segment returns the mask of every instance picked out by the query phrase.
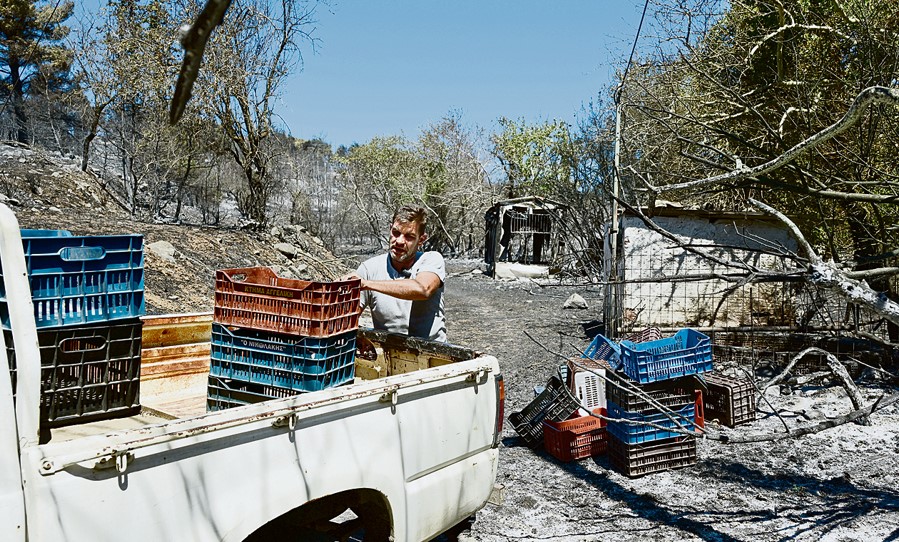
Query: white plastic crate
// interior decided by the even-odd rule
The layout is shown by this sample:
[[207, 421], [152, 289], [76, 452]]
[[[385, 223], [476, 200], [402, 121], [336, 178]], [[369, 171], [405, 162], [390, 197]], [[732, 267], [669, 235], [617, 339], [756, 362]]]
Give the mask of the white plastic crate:
[[[605, 379], [593, 372], [581, 371], [574, 373], [574, 378], [572, 384], [572, 390], [579, 401], [582, 407], [590, 411], [595, 409], [607, 407], [606, 398]], [[606, 374], [604, 369], [595, 369], [595, 371], [602, 374], [603, 377]]]

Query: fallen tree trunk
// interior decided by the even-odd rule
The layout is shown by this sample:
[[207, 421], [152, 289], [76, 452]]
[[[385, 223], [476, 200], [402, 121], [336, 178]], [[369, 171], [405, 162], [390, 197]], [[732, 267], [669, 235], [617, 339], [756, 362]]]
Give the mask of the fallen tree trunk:
[[707, 431], [706, 438], [732, 444], [773, 441], [813, 434], [867, 417], [873, 412], [887, 407], [899, 401], [899, 393], [895, 393], [885, 398], [881, 397], [873, 403], [863, 408], [855, 410], [847, 414], [824, 421], [814, 425], [796, 428], [784, 433], [742, 434], [719, 433]]

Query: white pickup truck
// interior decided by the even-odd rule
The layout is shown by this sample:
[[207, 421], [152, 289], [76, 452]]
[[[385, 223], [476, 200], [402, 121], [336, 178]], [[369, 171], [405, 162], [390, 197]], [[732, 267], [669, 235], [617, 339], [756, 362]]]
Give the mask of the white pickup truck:
[[487, 503], [495, 481], [503, 412], [503, 384], [497, 359], [467, 349], [373, 332], [363, 332], [379, 349], [378, 360], [356, 359], [356, 380], [350, 385], [208, 413], [204, 413], [208, 362], [203, 343], [167, 345], [157, 337], [176, 333], [180, 321], [196, 327], [197, 318], [146, 319], [143, 335], [155, 333], [154, 344], [145, 344], [141, 381], [141, 404], [146, 406], [139, 415], [54, 429], [48, 443], [39, 444], [41, 379], [38, 340], [18, 223], [10, 209], [0, 204], [0, 254], [15, 354], [16, 388], [14, 396], [6, 345], [0, 332], [0, 498], [0, 541], [151, 541], [336, 540], [363, 535], [366, 540], [422, 541], [430, 539], [463, 521]]

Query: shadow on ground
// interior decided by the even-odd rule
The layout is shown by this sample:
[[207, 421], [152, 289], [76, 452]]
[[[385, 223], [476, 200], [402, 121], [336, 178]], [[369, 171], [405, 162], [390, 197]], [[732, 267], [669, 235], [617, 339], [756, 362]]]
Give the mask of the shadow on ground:
[[[628, 507], [636, 516], [655, 523], [675, 527], [705, 541], [727, 542], [751, 539], [790, 541], [800, 539], [817, 539], [829, 531], [841, 527], [849, 527], [853, 520], [872, 514], [894, 513], [899, 511], [899, 493], [892, 490], [864, 488], [846, 478], [820, 479], [803, 475], [771, 476], [736, 462], [707, 459], [693, 467], [697, 478], [715, 480], [716, 485], [725, 484], [734, 490], [754, 494], [765, 494], [766, 499], [775, 503], [773, 510], [736, 510], [699, 502], [689, 508], [672, 508], [653, 497], [636, 493], [606, 476], [605, 472], [611, 469], [607, 458], [600, 456], [591, 460], [602, 470], [594, 472], [581, 463], [560, 463], [544, 453], [546, 460], [557, 464], [562, 470], [592, 485], [604, 495]], [[729, 524], [740, 524], [739, 535], [728, 534], [720, 529]], [[885, 540], [892, 541], [899, 540], [899, 529], [895, 529]], [[513, 438], [507, 445], [517, 445]]]

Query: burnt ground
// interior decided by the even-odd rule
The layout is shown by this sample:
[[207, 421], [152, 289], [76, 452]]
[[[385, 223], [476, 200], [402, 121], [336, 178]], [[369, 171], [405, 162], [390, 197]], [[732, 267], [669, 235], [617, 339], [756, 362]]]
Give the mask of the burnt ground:
[[[871, 416], [872, 426], [844, 425], [813, 436], [752, 444], [726, 445], [705, 439], [698, 446], [699, 461], [695, 466], [631, 479], [612, 471], [605, 456], [562, 464], [544, 451], [533, 452], [517, 437], [507, 419], [504, 427], [497, 483], [501, 487], [502, 504], [490, 504], [480, 512], [466, 539], [495, 542], [507, 540], [723, 541], [746, 540], [781, 541], [804, 540], [857, 541], [899, 540], [899, 410], [895, 405]], [[355, 257], [340, 260], [321, 248], [312, 237], [297, 231], [286, 239], [298, 249], [291, 257], [273, 248], [286, 238], [276, 233], [134, 222], [96, 178], [79, 172], [74, 159], [0, 144], [0, 197], [13, 209], [23, 227], [71, 229], [76, 234], [144, 233], [147, 244], [166, 240], [177, 250], [170, 261], [149, 250], [146, 256], [146, 296], [148, 313], [211, 311], [214, 270], [227, 267], [268, 265], [301, 278], [332, 278], [349, 269]], [[520, 410], [533, 398], [533, 386], [544, 384], [561, 360], [525, 336], [525, 331], [548, 349], [569, 356], [589, 344], [578, 322], [602, 319], [600, 291], [580, 288], [493, 281], [479, 272], [477, 261], [450, 261], [446, 300], [450, 341], [489, 352], [499, 358], [507, 389], [506, 414]], [[770, 407], [760, 400], [759, 420], [736, 431], [750, 435], [781, 429], [781, 420], [792, 425], [808, 425], [850, 410], [849, 401], [839, 387], [773, 388], [765, 397], [782, 415], [774, 416]], [[587, 299], [589, 309], [562, 310], [563, 301], [575, 291]], [[861, 389], [870, 401], [890, 389], [870, 378]]]
[[[871, 426], [849, 424], [801, 438], [749, 444], [723, 444], [703, 438], [698, 445], [698, 463], [694, 466], [632, 479], [613, 471], [605, 455], [564, 464], [545, 452], [528, 449], [506, 419], [497, 484], [502, 485], [503, 500], [480, 511], [469, 535], [469, 540], [488, 541], [515, 540], [655, 540], [662, 541], [807, 540], [860, 541], [899, 539], [899, 411], [893, 406], [871, 416]], [[500, 361], [506, 384], [506, 414], [522, 409], [534, 397], [533, 386], [545, 383], [561, 360], [527, 337], [525, 331], [551, 350], [570, 356], [589, 342], [578, 323], [602, 317], [600, 292], [571, 287], [541, 287], [531, 283], [495, 282], [475, 270], [477, 262], [450, 262], [446, 296], [449, 340], [494, 354]], [[789, 426], [810, 425], [851, 410], [850, 402], [840, 387], [805, 386], [789, 389], [773, 388], [765, 395]], [[762, 400], [756, 421], [733, 430], [744, 435], [782, 430], [782, 422]], [[587, 310], [561, 309], [564, 299], [576, 291], [590, 304]], [[861, 389], [870, 401], [892, 388], [871, 381]]]

